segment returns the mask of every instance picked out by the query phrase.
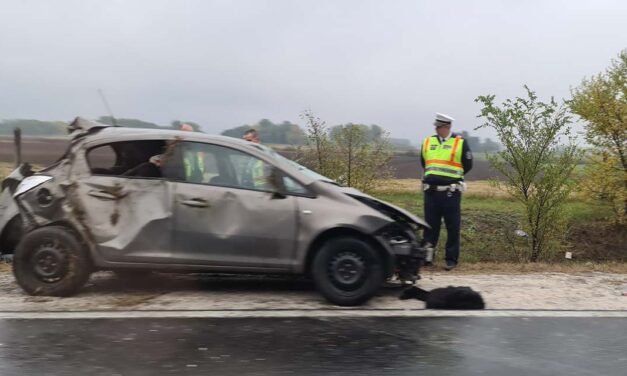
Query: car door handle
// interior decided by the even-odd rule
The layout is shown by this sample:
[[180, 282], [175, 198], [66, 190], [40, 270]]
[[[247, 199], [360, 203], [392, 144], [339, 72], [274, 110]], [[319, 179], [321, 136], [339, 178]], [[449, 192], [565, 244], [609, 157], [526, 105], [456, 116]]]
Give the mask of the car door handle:
[[124, 194], [119, 194], [117, 195], [107, 191], [101, 190], [89, 190], [88, 195], [98, 198], [106, 200], [118, 200], [124, 197], [126, 195]]
[[184, 205], [192, 207], [196, 207], [200, 208], [204, 207], [208, 207], [210, 206], [208, 202], [208, 201], [198, 198], [194, 198], [192, 199], [183, 200], [180, 202]]

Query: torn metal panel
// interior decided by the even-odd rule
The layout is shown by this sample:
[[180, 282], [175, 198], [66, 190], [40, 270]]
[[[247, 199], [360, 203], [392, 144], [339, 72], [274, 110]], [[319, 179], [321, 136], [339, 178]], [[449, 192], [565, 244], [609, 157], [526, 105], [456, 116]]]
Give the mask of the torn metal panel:
[[[15, 195], [14, 198], [21, 213], [25, 228], [29, 230], [65, 219], [65, 214], [62, 207], [65, 195], [60, 185], [56, 184], [52, 177], [47, 177], [46, 181], [36, 185], [32, 184], [26, 178], [18, 188], [19, 194]], [[29, 190], [25, 190], [25, 186], [32, 186]]]
[[108, 125], [96, 122], [80, 117], [76, 117], [68, 126], [68, 133], [74, 138], [80, 137], [104, 128], [111, 127]]
[[172, 209], [169, 183], [162, 180], [130, 179], [95, 176], [77, 181], [73, 206], [79, 204], [86, 209], [79, 220], [88, 228], [95, 243], [106, 259], [113, 261], [144, 261], [167, 258], [171, 254], [172, 240]]
[[101, 257], [106, 260], [116, 262], [165, 262], [171, 253], [172, 241], [172, 206], [171, 183], [158, 179], [129, 178], [116, 176], [99, 176], [91, 174], [85, 155], [87, 147], [83, 144], [77, 147], [77, 151], [72, 154], [72, 164], [71, 179], [73, 183], [73, 193], [69, 202], [75, 211], [74, 216], [89, 235]]

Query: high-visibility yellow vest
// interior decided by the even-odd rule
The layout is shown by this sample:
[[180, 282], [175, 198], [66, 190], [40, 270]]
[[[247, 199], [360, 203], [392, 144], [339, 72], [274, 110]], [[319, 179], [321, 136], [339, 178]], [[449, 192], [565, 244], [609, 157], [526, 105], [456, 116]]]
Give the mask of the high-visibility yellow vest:
[[201, 176], [205, 171], [204, 164], [204, 152], [186, 151], [184, 154], [184, 162], [185, 176], [187, 181], [191, 181], [194, 173], [194, 170], [198, 170], [198, 172]]
[[193, 159], [186, 153], [185, 152], [184, 161], [185, 177], [188, 182], [191, 178], [193, 170]]
[[264, 162], [260, 160], [256, 160], [253, 165], [252, 169], [252, 173], [253, 183], [255, 189], [267, 189], [267, 179], [265, 175], [264, 166]]
[[440, 144], [438, 137], [434, 136], [426, 138], [423, 143], [422, 154], [425, 165], [425, 176], [432, 175], [442, 176], [454, 178], [463, 178], [464, 172], [462, 162], [463, 138], [459, 135], [454, 138], [452, 137]]

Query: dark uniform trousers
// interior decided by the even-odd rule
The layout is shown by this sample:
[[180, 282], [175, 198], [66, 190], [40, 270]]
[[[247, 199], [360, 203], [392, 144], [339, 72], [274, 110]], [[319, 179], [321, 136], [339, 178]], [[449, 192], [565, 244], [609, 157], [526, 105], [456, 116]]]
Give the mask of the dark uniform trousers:
[[461, 201], [461, 191], [456, 191], [452, 192], [446, 191], [437, 191], [429, 190], [424, 192], [424, 203], [425, 219], [432, 229], [425, 229], [425, 241], [431, 243], [435, 249], [436, 244], [437, 245], [440, 233], [442, 219], [443, 217], [447, 231], [447, 236], [445, 261], [457, 263], [460, 250]]

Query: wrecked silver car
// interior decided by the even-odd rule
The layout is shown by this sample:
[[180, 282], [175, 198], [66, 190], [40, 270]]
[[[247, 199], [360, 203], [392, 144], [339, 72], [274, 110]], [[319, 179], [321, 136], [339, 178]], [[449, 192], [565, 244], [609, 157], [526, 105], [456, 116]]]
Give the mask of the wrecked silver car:
[[269, 148], [237, 139], [190, 132], [112, 127], [78, 118], [70, 126], [71, 144], [64, 156], [51, 166], [35, 174], [23, 165], [2, 183], [14, 201], [2, 204], [16, 215], [5, 212], [4, 226], [0, 231], [3, 253], [15, 248], [13, 269], [17, 282], [27, 293], [35, 295], [69, 296], [77, 292], [96, 270], [133, 271], [141, 270], [240, 273], [298, 274], [311, 276], [321, 293], [332, 303], [347, 306], [361, 304], [374, 295], [386, 279], [398, 272], [404, 279], [415, 279], [424, 254], [417, 233], [428, 224], [409, 212], [350, 188], [340, 187], [332, 181], [280, 156]]

